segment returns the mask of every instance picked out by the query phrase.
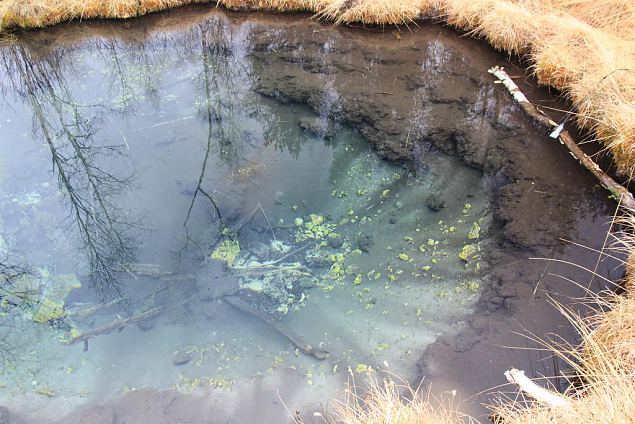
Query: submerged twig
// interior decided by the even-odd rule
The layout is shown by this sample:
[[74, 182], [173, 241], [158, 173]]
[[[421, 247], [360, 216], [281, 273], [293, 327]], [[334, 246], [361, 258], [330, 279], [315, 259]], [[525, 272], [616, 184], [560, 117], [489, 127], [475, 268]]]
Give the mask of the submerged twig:
[[321, 360], [328, 358], [329, 354], [327, 351], [314, 347], [304, 341], [300, 335], [296, 334], [279, 321], [249, 304], [236, 296], [224, 296], [223, 300], [242, 312], [250, 315], [264, 322], [274, 329], [274, 330], [287, 339], [301, 351], [318, 359]]
[[570, 135], [563, 127], [552, 120], [531, 103], [520, 89], [512, 80], [502, 67], [498, 66], [494, 66], [487, 71], [494, 75], [508, 90], [526, 113], [543, 125], [553, 130], [549, 137], [557, 139], [568, 148], [570, 154], [582, 164], [586, 169], [590, 171], [599, 182], [625, 207], [635, 213], [635, 199], [629, 191], [610, 177], [585, 153], [580, 148]]
[[259, 201], [258, 205], [270, 229], [274, 241], [277, 241], [273, 228], [262, 206], [260, 202]]
[[119, 319], [101, 326], [81, 333], [72, 338], [65, 343], [69, 345], [81, 342], [85, 343], [85, 350], [87, 350], [87, 344], [88, 340], [97, 336], [110, 333], [115, 330], [121, 330], [127, 326], [155, 317], [164, 310], [167, 306], [159, 306], [161, 307], [156, 307], [144, 312], [125, 319]]

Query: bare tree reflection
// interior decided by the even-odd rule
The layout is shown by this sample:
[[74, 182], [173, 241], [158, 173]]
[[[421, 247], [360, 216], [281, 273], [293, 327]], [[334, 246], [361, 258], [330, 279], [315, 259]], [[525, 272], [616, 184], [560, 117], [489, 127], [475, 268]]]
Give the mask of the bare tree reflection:
[[131, 177], [119, 177], [105, 167], [106, 162], [122, 155], [122, 146], [112, 145], [99, 145], [95, 139], [99, 126], [99, 118], [89, 116], [95, 113], [95, 107], [79, 105], [66, 85], [66, 81], [61, 69], [59, 54], [52, 54], [45, 60], [34, 60], [27, 49], [19, 45], [14, 45], [2, 50], [2, 61], [8, 75], [12, 76], [13, 87], [22, 97], [33, 113], [34, 132], [41, 137], [50, 151], [52, 167], [57, 176], [60, 189], [66, 194], [70, 211], [70, 220], [77, 226], [91, 270], [91, 278], [95, 286], [104, 294], [112, 291], [119, 292], [118, 274], [134, 256], [134, 226], [115, 201], [117, 195], [131, 183]]
[[[206, 170], [215, 145], [218, 147], [218, 157], [222, 163], [235, 167], [240, 163], [242, 147], [240, 140], [240, 117], [237, 109], [240, 105], [241, 94], [239, 88], [241, 84], [240, 78], [245, 78], [247, 73], [241, 62], [233, 54], [231, 43], [231, 29], [224, 20], [216, 18], [200, 23], [190, 38], [199, 41], [201, 71], [197, 79], [201, 85], [204, 96], [199, 112], [207, 123], [207, 134], [204, 146], [204, 153], [196, 186], [183, 225], [185, 230], [186, 242], [182, 250], [191, 242], [197, 246], [201, 252], [205, 250], [197, 241], [192, 239], [188, 226], [191, 214], [199, 194], [209, 201], [217, 219], [219, 228], [218, 234], [219, 238], [224, 228], [224, 223], [219, 205], [209, 189], [204, 189]], [[208, 240], [207, 244], [215, 242]]]

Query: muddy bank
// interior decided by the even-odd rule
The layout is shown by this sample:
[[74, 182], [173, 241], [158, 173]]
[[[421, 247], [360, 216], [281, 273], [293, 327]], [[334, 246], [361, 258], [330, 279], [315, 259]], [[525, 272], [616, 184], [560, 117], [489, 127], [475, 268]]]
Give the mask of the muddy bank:
[[[514, 71], [520, 86], [533, 102], [561, 110], [567, 110], [525, 75], [518, 63], [510, 63], [481, 44], [436, 27], [423, 26], [411, 33], [401, 32], [398, 41], [390, 31], [350, 31], [341, 41], [328, 49], [338, 54], [324, 59], [319, 50], [328, 37], [314, 34], [315, 46], [312, 54], [302, 43], [300, 34], [286, 38], [279, 50], [255, 49], [254, 54], [279, 72], [260, 77], [258, 91], [281, 101], [308, 104], [318, 113], [329, 113], [357, 128], [383, 157], [416, 168], [424, 168], [431, 150], [457, 156], [465, 163], [482, 171], [484, 184], [491, 190], [494, 224], [491, 230], [492, 239], [485, 254], [489, 265], [482, 279], [486, 289], [473, 316], [464, 318], [465, 328], [456, 336], [443, 336], [423, 353], [419, 362], [420, 375], [410, 381], [416, 384], [423, 378], [437, 390], [460, 388], [460, 397], [480, 393], [465, 400], [465, 408], [479, 415], [488, 390], [504, 383], [503, 372], [510, 367], [521, 368], [533, 376], [558, 376], [563, 366], [523, 335], [529, 332], [541, 338], [552, 332], [574, 337], [565, 320], [557, 314], [548, 300], [549, 296], [566, 303], [584, 294], [569, 281], [584, 282], [596, 290], [603, 285], [585, 272], [568, 265], [529, 258], [553, 258], [597, 269], [601, 275], [614, 279], [621, 277], [618, 263], [597, 263], [597, 253], [571, 245], [567, 239], [594, 249], [602, 248], [614, 204], [606, 200], [606, 194], [568, 152], [525, 116], [505, 92], [486, 75], [486, 69], [493, 64], [504, 64]], [[325, 100], [337, 93], [337, 111], [325, 111]], [[439, 181], [437, 201], [454, 195]], [[268, 40], [263, 47], [277, 40]]]
[[[188, 30], [233, 29], [232, 36], [245, 37], [240, 53], [248, 59], [251, 89], [268, 101], [288, 105], [292, 108], [310, 108], [315, 115], [298, 121], [301, 130], [330, 140], [347, 124], [361, 134], [381, 156], [423, 175], [431, 171], [431, 160], [454, 155], [483, 174], [478, 182], [489, 189], [494, 221], [489, 231], [480, 281], [485, 290], [473, 316], [457, 316], [455, 326], [463, 329], [458, 336], [445, 336], [419, 355], [418, 374], [406, 376], [416, 384], [424, 377], [435, 389], [456, 388], [463, 397], [500, 384], [503, 370], [513, 365], [536, 374], [555, 374], [558, 364], [542, 361], [544, 355], [506, 349], [501, 346], [525, 346], [524, 339], [513, 334], [526, 328], [539, 335], [560, 330], [564, 322], [546, 302], [545, 288], [564, 295], [577, 295], [571, 284], [550, 274], [562, 274], [579, 282], [589, 279], [568, 267], [527, 260], [531, 256], [557, 257], [595, 267], [595, 255], [569, 245], [559, 238], [571, 239], [594, 248], [601, 247], [611, 210], [603, 192], [595, 188], [594, 181], [571, 159], [566, 150], [549, 139], [526, 118], [501, 87], [495, 85], [486, 70], [494, 64], [507, 64], [511, 70], [516, 66], [481, 44], [439, 27], [422, 26], [410, 32], [403, 31], [335, 28], [307, 21], [305, 17], [265, 17], [223, 13], [203, 7], [192, 7], [125, 23], [76, 24], [22, 36], [19, 45], [43, 60], [56, 60], [60, 47], [120, 38], [138, 52], [158, 33], [167, 32], [183, 45], [199, 40], [182, 34]], [[248, 422], [252, 417], [236, 416], [241, 407], [227, 407], [232, 401], [213, 391], [205, 408], [192, 406], [201, 400], [198, 396], [148, 391], [128, 394], [97, 407], [82, 410], [63, 422], [84, 422], [103, 418], [112, 422], [151, 420], [145, 413], [157, 414], [151, 419], [202, 421], [221, 409], [225, 415], [218, 422]], [[422, 211], [438, 210], [471, 202], [471, 194], [459, 196], [455, 179], [444, 174], [433, 180], [435, 193], [419, 205]], [[246, 389], [244, 398], [271, 401], [271, 423], [282, 412], [273, 388], [300, 385], [296, 380], [266, 385], [266, 395]], [[521, 86], [532, 100], [563, 109], [563, 105], [552, 102], [546, 92], [533, 89], [531, 83]], [[291, 409], [301, 408], [308, 418], [317, 405], [295, 402], [294, 397], [283, 396]], [[465, 408], [474, 411], [481, 398], [471, 398]], [[611, 265], [601, 264], [600, 273], [614, 272]], [[215, 18], [227, 26], [208, 25]], [[228, 46], [213, 44], [220, 51]], [[300, 382], [296, 371], [289, 371]]]

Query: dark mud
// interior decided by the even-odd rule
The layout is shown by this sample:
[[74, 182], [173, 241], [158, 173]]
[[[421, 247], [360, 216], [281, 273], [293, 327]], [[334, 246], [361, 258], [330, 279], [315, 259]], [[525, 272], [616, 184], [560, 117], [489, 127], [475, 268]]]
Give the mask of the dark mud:
[[[614, 205], [568, 152], [530, 121], [486, 71], [493, 65], [506, 65], [532, 102], [562, 110], [568, 109], [523, 73], [522, 67], [484, 45], [440, 26], [423, 23], [409, 31], [404, 29], [337, 28], [308, 21], [306, 16], [291, 17], [231, 14], [201, 6], [181, 9], [126, 22], [103, 22], [76, 24], [19, 35], [20, 43], [41, 58], [59, 45], [79, 43], [90, 37], [116, 37], [136, 47], [157, 31], [177, 33], [220, 14], [234, 26], [250, 25], [248, 55], [255, 57], [255, 90], [265, 97], [285, 103], [313, 109], [320, 119], [300, 123], [303, 130], [328, 136], [338, 129], [332, 121], [350, 125], [362, 134], [381, 156], [416, 171], [426, 168], [426, 160], [438, 153], [454, 156], [483, 173], [483, 183], [490, 189], [493, 218], [481, 282], [485, 289], [473, 316], [463, 317], [458, 336], [443, 336], [419, 355], [418, 375], [406, 377], [415, 384], [424, 379], [436, 392], [456, 388], [464, 410], [480, 415], [488, 390], [504, 383], [503, 371], [514, 366], [533, 376], [555, 376], [562, 366], [547, 353], [525, 349], [537, 347], [520, 334], [530, 332], [541, 338], [553, 331], [574, 342], [572, 329], [548, 302], [547, 292], [567, 303], [583, 294], [564, 278], [599, 289], [600, 281], [591, 281], [589, 274], [564, 264], [528, 259], [532, 257], [571, 261], [593, 269], [598, 264], [597, 253], [571, 244], [568, 240], [599, 250], [603, 244]], [[222, 394], [188, 395], [171, 391], [145, 391], [130, 393], [102, 405], [85, 408], [64, 419], [63, 423], [184, 422], [277, 422], [282, 405], [270, 386], [244, 393], [241, 405]], [[436, 180], [436, 194], [420, 207], [438, 210], [455, 197], [452, 180]], [[614, 263], [601, 262], [597, 273], [615, 279], [620, 271]], [[271, 409], [250, 412], [248, 407], [251, 398], [270, 399]], [[290, 408], [295, 409], [292, 393], [281, 394]], [[310, 411], [304, 411], [306, 422], [311, 422]]]

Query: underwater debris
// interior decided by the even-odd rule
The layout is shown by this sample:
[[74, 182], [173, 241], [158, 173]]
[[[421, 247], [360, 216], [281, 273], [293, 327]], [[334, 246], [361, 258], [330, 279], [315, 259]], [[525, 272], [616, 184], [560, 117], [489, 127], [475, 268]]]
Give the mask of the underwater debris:
[[287, 339], [297, 348], [301, 351], [320, 360], [323, 360], [329, 357], [329, 353], [322, 349], [314, 347], [310, 344], [306, 343], [300, 335], [294, 333], [292, 329], [288, 328], [280, 321], [271, 317], [270, 315], [259, 310], [249, 304], [243, 300], [236, 296], [225, 296], [223, 300], [244, 313], [248, 314], [266, 323], [276, 331]]
[[37, 394], [50, 398], [52, 398], [56, 396], [57, 395], [55, 391], [55, 390], [52, 389], [48, 387], [39, 387], [36, 391]]

